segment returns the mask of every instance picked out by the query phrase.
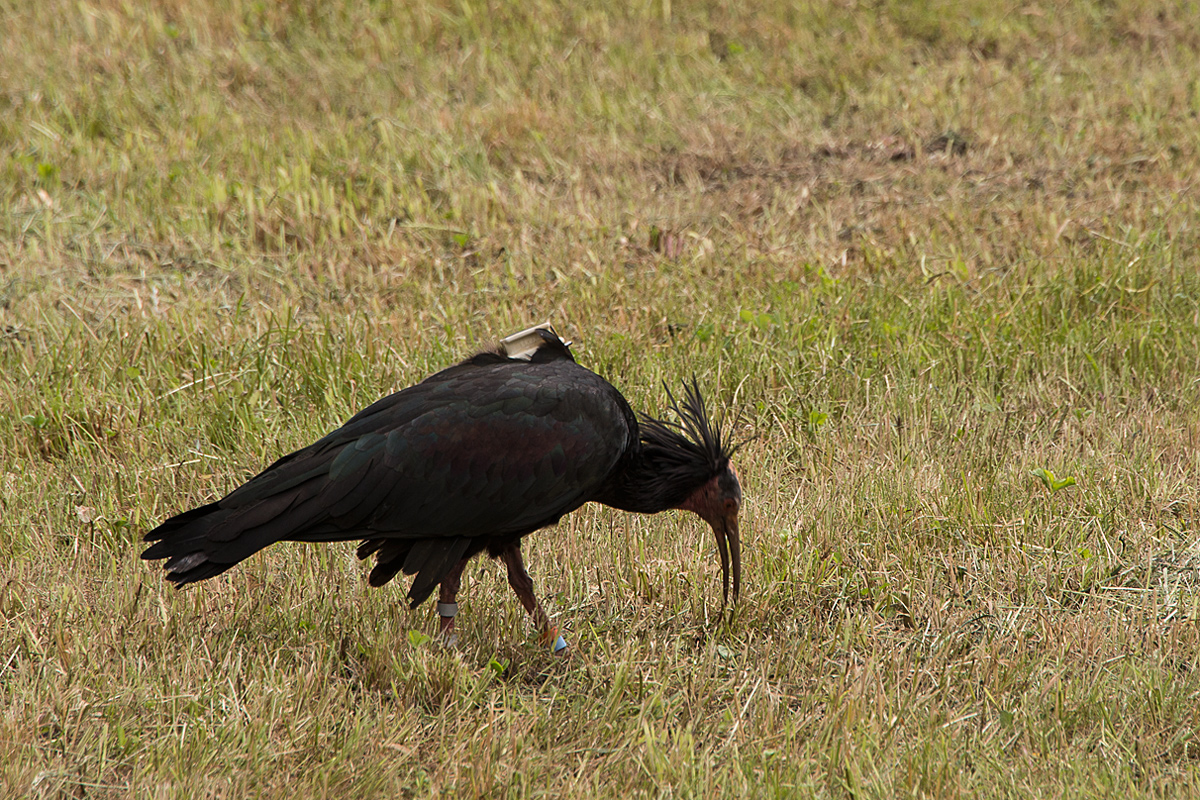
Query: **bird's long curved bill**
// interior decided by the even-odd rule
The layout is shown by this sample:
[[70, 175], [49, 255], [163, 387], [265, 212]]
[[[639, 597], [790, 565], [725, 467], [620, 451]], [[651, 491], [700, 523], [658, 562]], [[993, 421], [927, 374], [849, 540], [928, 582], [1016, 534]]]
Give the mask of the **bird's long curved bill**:
[[713, 527], [721, 562], [723, 582], [723, 606], [728, 604], [730, 584], [730, 562], [732, 561], [733, 595], [736, 604], [740, 593], [741, 572], [740, 551], [740, 540], [737, 516], [731, 516], [722, 520]]

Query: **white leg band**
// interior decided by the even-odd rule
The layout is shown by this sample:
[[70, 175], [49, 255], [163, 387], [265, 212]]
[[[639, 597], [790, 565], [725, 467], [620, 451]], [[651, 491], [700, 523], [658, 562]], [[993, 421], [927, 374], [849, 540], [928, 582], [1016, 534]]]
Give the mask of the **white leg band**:
[[452, 618], [456, 616], [458, 609], [458, 603], [439, 603], [437, 605], [437, 610], [440, 616], [444, 618]]

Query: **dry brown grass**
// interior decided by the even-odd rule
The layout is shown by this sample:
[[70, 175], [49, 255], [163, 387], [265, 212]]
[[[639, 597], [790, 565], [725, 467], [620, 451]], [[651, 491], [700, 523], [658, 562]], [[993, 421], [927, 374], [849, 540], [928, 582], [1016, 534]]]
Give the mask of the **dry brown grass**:
[[[636, 3], [606, 11], [566, 3], [251, 3], [173, 2], [0, 4], [9, 39], [0, 56], [0, 794], [15, 796], [854, 796], [1184, 796], [1197, 794], [1197, 531], [1200, 521], [1200, 287], [1196, 259], [1200, 139], [1195, 4], [765, 3], [752, 15], [723, 3]], [[137, 557], [139, 535], [168, 514], [218, 496], [279, 455], [307, 443], [386, 391], [409, 384], [503, 334], [548, 317], [639, 409], [662, 410], [662, 387], [692, 375], [740, 419], [747, 591], [732, 623], [718, 621], [718, 565], [698, 523], [669, 514], [647, 519], [589, 507], [529, 541], [531, 569], [574, 645], [565, 661], [539, 651], [493, 563], [469, 570], [457, 651], [430, 646], [431, 611], [404, 611], [399, 589], [369, 590], [349, 548], [277, 546], [194, 591], [175, 593]], [[1077, 482], [1052, 492], [1030, 473], [1041, 467]]]

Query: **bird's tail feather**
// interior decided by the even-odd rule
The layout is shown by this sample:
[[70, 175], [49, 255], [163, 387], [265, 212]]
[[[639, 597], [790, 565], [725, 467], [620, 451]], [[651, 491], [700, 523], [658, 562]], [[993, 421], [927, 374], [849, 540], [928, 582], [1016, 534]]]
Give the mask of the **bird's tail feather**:
[[145, 541], [154, 543], [140, 555], [145, 560], [166, 559], [167, 579], [181, 586], [218, 575], [262, 549], [284, 539], [323, 541], [354, 539], [361, 537], [342, 533], [315, 532], [297, 535], [296, 531], [316, 520], [304, 519], [305, 511], [300, 507], [307, 498], [304, 491], [276, 495], [236, 508], [222, 507], [220, 502], [211, 503], [170, 518], [145, 536]]
[[183, 513], [169, 519], [147, 534], [144, 540], [154, 543], [140, 555], [145, 560], [166, 559], [167, 579], [180, 586], [208, 578], [224, 572], [252, 553], [271, 542], [264, 542], [247, 550], [247, 543], [231, 535], [241, 532], [225, 525], [231, 512], [220, 508], [219, 503], [211, 503]]
[[[140, 556], [147, 560], [166, 559], [167, 580], [182, 586], [221, 574], [258, 551], [280, 540], [315, 542], [349, 541], [363, 538], [367, 533], [355, 527], [349, 513], [332, 524], [326, 511], [315, 517], [306, 503], [319, 491], [320, 483], [312, 480], [283, 492], [230, 508], [217, 501], [172, 517], [144, 536], [151, 544]], [[466, 537], [396, 538], [367, 539], [358, 549], [360, 559], [375, 554], [377, 562], [370, 575], [370, 584], [377, 587], [387, 583], [399, 572], [416, 576], [408, 593], [413, 609], [425, 601], [453, 566], [466, 555], [472, 540]]]

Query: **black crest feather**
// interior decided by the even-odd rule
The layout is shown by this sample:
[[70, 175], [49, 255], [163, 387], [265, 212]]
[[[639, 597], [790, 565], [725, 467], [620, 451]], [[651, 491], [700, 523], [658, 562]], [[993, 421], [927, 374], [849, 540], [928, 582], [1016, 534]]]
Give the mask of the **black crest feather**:
[[685, 384], [681, 403], [664, 383], [670, 405], [678, 421], [656, 419], [645, 414], [641, 414], [640, 436], [648, 458], [658, 463], [660, 469], [696, 475], [702, 472], [712, 476], [723, 470], [738, 447], [729, 443], [723, 435], [720, 423], [710, 421], [698, 383], [694, 376], [691, 382]]

